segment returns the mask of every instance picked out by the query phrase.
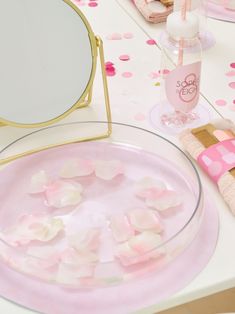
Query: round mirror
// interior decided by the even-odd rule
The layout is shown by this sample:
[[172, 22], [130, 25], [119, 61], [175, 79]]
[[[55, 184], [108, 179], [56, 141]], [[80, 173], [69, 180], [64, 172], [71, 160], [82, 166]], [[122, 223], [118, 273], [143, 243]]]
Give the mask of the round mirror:
[[69, 0], [0, 0], [0, 36], [1, 40], [0, 59], [0, 121], [6, 124], [17, 126], [32, 127], [46, 125], [62, 118], [74, 110], [76, 106], [84, 100], [92, 85], [96, 66], [96, 42], [95, 37], [86, 19], [77, 7]]

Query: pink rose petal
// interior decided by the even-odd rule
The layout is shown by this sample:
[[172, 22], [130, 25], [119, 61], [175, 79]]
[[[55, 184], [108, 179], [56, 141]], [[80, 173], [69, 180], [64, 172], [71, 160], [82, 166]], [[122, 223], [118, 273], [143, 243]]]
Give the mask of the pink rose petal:
[[120, 261], [123, 266], [128, 266], [148, 261], [152, 259], [158, 258], [163, 255], [165, 251], [163, 247], [158, 246], [162, 244], [162, 240], [160, 236], [154, 233], [147, 231], [133, 237], [127, 242], [118, 245], [116, 251], [116, 256]]
[[160, 235], [150, 231], [145, 231], [140, 234], [133, 237], [128, 241], [130, 248], [134, 250], [140, 254], [143, 254], [155, 249], [160, 245], [162, 244], [162, 239]]
[[126, 54], [119, 56], [119, 59], [122, 61], [129, 61], [130, 60], [130, 56]]
[[81, 184], [74, 182], [75, 183], [70, 182], [66, 182], [59, 180], [57, 180], [48, 186], [45, 193], [46, 197], [46, 202], [47, 206], [51, 207], [60, 208], [76, 205], [80, 203], [81, 201], [81, 193], [83, 189], [81, 185]]
[[133, 75], [133, 73], [129, 72], [123, 72], [122, 75], [122, 77], [127, 78], [131, 78]]
[[74, 248], [78, 251], [85, 251], [83, 250], [95, 251], [97, 250], [100, 244], [100, 230], [95, 228], [94, 229], [90, 229], [78, 232], [78, 233], [69, 236], [68, 239], [70, 246]]
[[43, 214], [39, 215], [24, 215], [19, 218], [17, 224], [3, 233], [1, 235], [2, 239], [8, 243], [13, 246], [21, 246], [26, 245], [33, 241], [47, 242], [55, 238], [64, 228], [62, 220], [57, 218], [51, 218]]
[[162, 193], [162, 191], [166, 190], [166, 186], [163, 181], [156, 180], [150, 177], [145, 177], [135, 183], [134, 187], [135, 193], [135, 195], [141, 197], [141, 198], [145, 198], [150, 197], [153, 193], [154, 195], [157, 193]]
[[49, 183], [49, 179], [45, 171], [43, 170], [40, 171], [32, 176], [30, 185], [29, 192], [31, 194], [43, 193], [46, 189], [47, 184]]
[[107, 181], [114, 179], [117, 176], [124, 173], [124, 168], [123, 163], [117, 160], [112, 160], [110, 161], [97, 161], [95, 164], [95, 173], [97, 177]]
[[70, 160], [65, 164], [60, 173], [60, 176], [63, 178], [73, 178], [78, 177], [91, 175], [94, 171], [94, 166], [91, 160], [85, 159], [72, 159], [74, 160]]
[[128, 217], [129, 215], [129, 219], [132, 226], [135, 230], [140, 232], [145, 231], [152, 231], [157, 233], [161, 233], [163, 230], [163, 228], [161, 224], [154, 211], [145, 209], [135, 209], [131, 211], [130, 211]]
[[110, 220], [110, 225], [114, 239], [118, 242], [124, 242], [131, 238], [135, 233], [130, 224], [126, 216], [124, 215], [115, 215], [117, 216], [112, 216]]
[[155, 209], [159, 211], [162, 211], [167, 210], [167, 209], [176, 207], [182, 204], [182, 200], [179, 194], [174, 191], [168, 190], [164, 190], [160, 195], [156, 195], [156, 197], [150, 197], [146, 199], [146, 202], [147, 206], [148, 206]]
[[72, 266], [78, 266], [85, 265], [93, 263], [96, 263], [98, 260], [98, 255], [93, 252], [88, 251], [84, 250], [79, 252], [76, 250], [72, 248], [67, 248], [61, 255], [61, 262], [64, 264]]

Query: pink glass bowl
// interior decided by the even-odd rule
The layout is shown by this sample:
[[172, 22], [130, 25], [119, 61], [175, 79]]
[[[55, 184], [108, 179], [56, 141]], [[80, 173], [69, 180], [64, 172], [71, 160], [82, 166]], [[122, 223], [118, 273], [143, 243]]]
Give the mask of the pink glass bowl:
[[[105, 139], [79, 142], [79, 140], [102, 133], [107, 127], [107, 122], [76, 122], [49, 127], [35, 131], [17, 140], [1, 151], [1, 158], [41, 146], [45, 146], [63, 141], [76, 140], [77, 143], [64, 145], [49, 149], [18, 159], [2, 168], [0, 179], [1, 187], [0, 196], [1, 200], [0, 211], [0, 234], [15, 225], [22, 214], [34, 214], [42, 211], [49, 216], [62, 219], [65, 229], [60, 236], [45, 244], [35, 242], [22, 246], [15, 247], [1, 240], [0, 245], [0, 258], [9, 267], [20, 273], [54, 284], [72, 288], [88, 288], [100, 286], [105, 287], [161, 271], [162, 267], [169, 263], [174, 263], [174, 259], [184, 251], [192, 242], [199, 230], [203, 215], [203, 206], [201, 182], [197, 170], [191, 161], [182, 150], [168, 140], [152, 132], [136, 127], [119, 123], [112, 123], [112, 135]], [[122, 264], [114, 255], [116, 244], [111, 233], [109, 223], [109, 217], [114, 214], [126, 214], [131, 209], [142, 206], [144, 208], [143, 201], [134, 196], [132, 191], [134, 183], [146, 175], [164, 181], [169, 189], [176, 191], [182, 197], [182, 206], [157, 214], [164, 228], [161, 244], [142, 254], [142, 262], [134, 262], [127, 266]], [[51, 210], [45, 203], [41, 196], [33, 196], [28, 193], [30, 178], [38, 171], [43, 169], [52, 177], [56, 177], [63, 164], [69, 158], [87, 158], [93, 160], [119, 160], [125, 165], [125, 175], [118, 176], [111, 181], [105, 182], [91, 175], [86, 177], [76, 179], [87, 189], [82, 204], [69, 209]], [[28, 253], [32, 247], [36, 248], [49, 245], [60, 252], [66, 249], [66, 235], [69, 230], [79, 231], [85, 228], [101, 228], [102, 236], [98, 261], [95, 265], [93, 273], [64, 282], [58, 279], [58, 269], [60, 261], [49, 267], [43, 257], [36, 257]], [[151, 255], [155, 258], [147, 258]]]

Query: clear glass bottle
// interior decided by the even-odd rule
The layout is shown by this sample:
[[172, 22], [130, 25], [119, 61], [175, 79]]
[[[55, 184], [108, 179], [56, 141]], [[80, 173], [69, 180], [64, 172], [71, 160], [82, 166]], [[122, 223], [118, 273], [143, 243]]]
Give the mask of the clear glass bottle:
[[160, 111], [162, 124], [169, 127], [179, 127], [190, 123], [199, 118], [197, 113], [194, 110], [198, 103], [199, 99], [199, 95], [201, 74], [201, 44], [198, 38], [199, 26], [199, 22], [197, 16], [188, 11], [184, 21], [180, 12], [174, 12], [167, 18], [167, 32], [162, 43], [161, 85], [160, 99], [161, 107]]
[[[192, 13], [196, 15], [198, 17], [199, 21], [199, 38], [201, 42], [202, 48], [204, 50], [208, 49], [214, 45], [215, 44], [215, 40], [213, 34], [208, 30], [207, 25], [207, 4], [208, 0], [188, 0], [187, 3], [187, 11]], [[174, 6], [173, 8], [174, 12], [178, 12], [182, 10], [182, 6], [184, 5], [185, 1], [186, 0], [174, 0]]]

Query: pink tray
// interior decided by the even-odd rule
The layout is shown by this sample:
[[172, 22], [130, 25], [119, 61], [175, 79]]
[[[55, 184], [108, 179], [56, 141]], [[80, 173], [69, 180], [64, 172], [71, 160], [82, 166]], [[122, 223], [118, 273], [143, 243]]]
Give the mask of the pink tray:
[[231, 10], [225, 9], [222, 5], [218, 5], [209, 1], [207, 3], [207, 16], [212, 18], [224, 21], [235, 22], [235, 10]]

